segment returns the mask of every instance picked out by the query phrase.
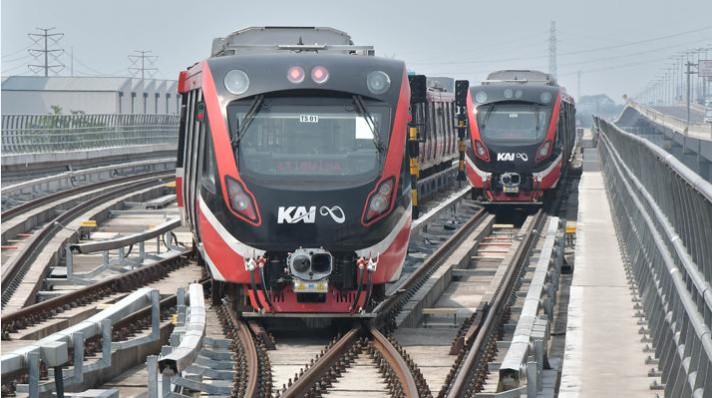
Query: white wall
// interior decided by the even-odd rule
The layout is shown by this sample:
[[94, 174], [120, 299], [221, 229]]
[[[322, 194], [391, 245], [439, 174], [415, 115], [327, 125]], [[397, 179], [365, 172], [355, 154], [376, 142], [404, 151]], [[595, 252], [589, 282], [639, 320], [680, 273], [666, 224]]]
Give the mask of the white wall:
[[87, 114], [111, 114], [118, 113], [119, 109], [118, 102], [118, 93], [114, 92], [62, 92], [48, 91], [42, 92], [38, 91], [34, 92], [16, 91], [2, 91], [1, 96], [3, 114], [47, 114], [51, 112], [51, 105], [57, 105], [62, 107], [62, 114], [68, 115], [73, 111], [82, 111]]

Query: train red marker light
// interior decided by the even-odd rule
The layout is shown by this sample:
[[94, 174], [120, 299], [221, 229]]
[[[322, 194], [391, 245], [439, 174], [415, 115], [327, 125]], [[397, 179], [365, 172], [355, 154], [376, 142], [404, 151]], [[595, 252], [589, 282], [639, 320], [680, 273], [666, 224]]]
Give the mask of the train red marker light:
[[311, 77], [314, 82], [318, 84], [322, 84], [326, 82], [329, 78], [329, 73], [327, 69], [325, 67], [321, 66], [315, 66], [311, 71]]
[[292, 83], [297, 84], [303, 82], [305, 78], [305, 74], [304, 69], [298, 66], [293, 66], [289, 68], [287, 75], [288, 80]]

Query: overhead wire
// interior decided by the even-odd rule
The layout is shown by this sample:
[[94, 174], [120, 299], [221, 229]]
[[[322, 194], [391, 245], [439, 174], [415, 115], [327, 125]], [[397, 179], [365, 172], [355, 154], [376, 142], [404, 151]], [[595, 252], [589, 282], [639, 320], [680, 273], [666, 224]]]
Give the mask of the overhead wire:
[[[712, 29], [712, 25], [685, 31], [636, 41], [617, 44], [568, 52], [558, 53], [557, 57], [577, 55], [582, 54], [621, 48], [663, 40], [708, 30]], [[522, 57], [522, 56], [498, 59], [468, 61], [444, 62], [439, 62], [416, 63], [422, 65], [456, 65], [479, 64], [488, 64], [508, 62], [519, 61], [525, 61], [548, 58], [548, 55], [538, 55]]]

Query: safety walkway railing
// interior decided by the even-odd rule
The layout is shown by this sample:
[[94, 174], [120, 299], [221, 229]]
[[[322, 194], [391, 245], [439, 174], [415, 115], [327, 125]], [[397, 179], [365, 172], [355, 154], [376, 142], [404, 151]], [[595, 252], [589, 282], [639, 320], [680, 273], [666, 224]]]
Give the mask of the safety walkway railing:
[[[543, 388], [544, 370], [549, 367], [548, 357], [549, 335], [554, 314], [563, 258], [563, 235], [560, 235], [561, 221], [558, 217], [550, 217], [545, 231], [541, 234], [544, 240], [535, 263], [531, 264], [532, 274], [521, 311], [517, 320], [512, 341], [499, 368], [501, 391], [509, 391], [516, 397], [522, 396], [525, 391], [528, 398], [536, 398]], [[500, 396], [508, 396], [504, 393]]]
[[[75, 284], [79, 283], [88, 284], [96, 282], [93, 278], [110, 268], [118, 272], [127, 272], [153, 262], [162, 260], [161, 253], [161, 245], [165, 246], [168, 253], [185, 253], [189, 249], [180, 245], [173, 230], [180, 226], [180, 218], [173, 218], [142, 232], [107, 240], [92, 241], [81, 243], [68, 243], [65, 247], [66, 276], [62, 278], [50, 278], [48, 284]], [[75, 254], [86, 254], [102, 253], [102, 264], [90, 271], [80, 273], [74, 271]], [[150, 254], [146, 252], [146, 243], [155, 238], [155, 252]], [[117, 254], [116, 258], [110, 260], [110, 252], [115, 250]], [[136, 254], [132, 258], [130, 255], [136, 245]]]
[[685, 121], [670, 115], [665, 114], [652, 108], [631, 101], [626, 105], [630, 108], [633, 109], [654, 123], [661, 125], [679, 133], [694, 138], [708, 140], [712, 139], [712, 124], [689, 124]]
[[658, 361], [666, 396], [685, 397], [701, 397], [712, 393], [712, 290], [710, 284], [712, 277], [712, 186], [661, 148], [643, 139], [626, 132], [609, 122], [596, 118], [593, 123], [600, 135], [599, 150], [604, 168], [604, 175], [619, 238], [628, 267], [635, 280], [634, 286], [639, 293], [650, 330], [643, 330], [651, 336], [656, 358], [652, 362]]
[[[160, 356], [153, 355], [147, 357], [148, 380], [148, 398], [186, 397], [180, 392], [184, 389], [203, 392], [209, 395], [230, 395], [232, 391], [232, 381], [236, 375], [233, 355], [230, 350], [231, 340], [206, 337], [207, 315], [202, 285], [195, 283], [189, 286], [188, 297], [189, 306], [185, 306], [185, 291], [179, 288], [177, 302], [177, 316], [176, 325], [170, 337], [171, 345], [162, 347]], [[215, 385], [214, 380], [222, 381]], [[203, 378], [213, 379], [205, 382]]]
[[[87, 378], [98, 372], [120, 369], [117, 363], [118, 352], [139, 346], [157, 342], [160, 338], [160, 295], [158, 289], [142, 288], [125, 297], [108, 308], [83, 321], [12, 352], [1, 356], [2, 377], [12, 377], [15, 373], [26, 371], [28, 375], [28, 384], [17, 384], [17, 392], [24, 393], [31, 398], [47, 396], [54, 391], [59, 398], [64, 397], [64, 388], [81, 386]], [[148, 334], [119, 342], [113, 341], [113, 326], [145, 307], [150, 308], [151, 328]], [[86, 356], [85, 347], [88, 341], [97, 337], [101, 337], [101, 353], [99, 359]], [[49, 374], [51, 380], [41, 381], [40, 376], [41, 364], [54, 371]], [[63, 367], [69, 363], [73, 359], [72, 367], [67, 377], [63, 373]]]
[[3, 155], [73, 151], [84, 151], [90, 149], [121, 147], [143, 145], [172, 144], [177, 146], [179, 116], [175, 115], [2, 115], [2, 131], [1, 138]]

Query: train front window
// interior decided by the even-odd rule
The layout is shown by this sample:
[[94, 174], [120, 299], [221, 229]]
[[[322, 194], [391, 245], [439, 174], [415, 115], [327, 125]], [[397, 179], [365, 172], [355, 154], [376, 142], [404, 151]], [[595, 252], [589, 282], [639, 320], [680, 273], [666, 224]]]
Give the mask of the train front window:
[[510, 143], [533, 143], [541, 141], [546, 136], [550, 114], [550, 108], [538, 104], [512, 103], [494, 103], [478, 107], [477, 114], [477, 119], [480, 132], [485, 141], [505, 144]]
[[335, 178], [350, 180], [373, 179], [380, 171], [388, 141], [390, 114], [388, 106], [383, 102], [367, 100], [359, 97], [262, 97], [258, 96], [233, 103], [228, 107], [233, 145], [241, 172], [265, 178], [294, 177]]

